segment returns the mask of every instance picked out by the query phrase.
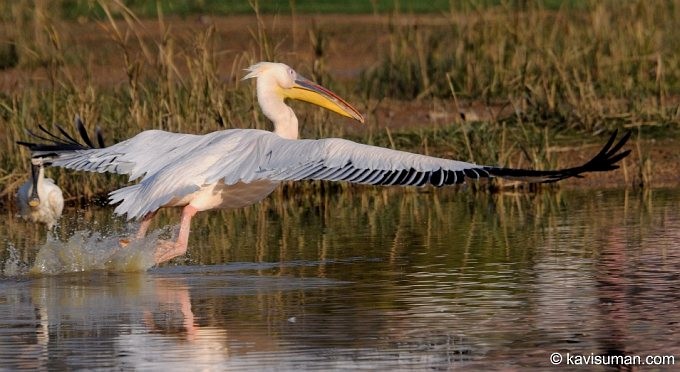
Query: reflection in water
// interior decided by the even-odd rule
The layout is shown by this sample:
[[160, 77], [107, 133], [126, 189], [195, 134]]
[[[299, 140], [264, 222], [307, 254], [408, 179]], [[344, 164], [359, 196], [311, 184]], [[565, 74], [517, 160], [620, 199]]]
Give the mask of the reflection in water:
[[[337, 194], [314, 193], [291, 201], [276, 200], [243, 211], [208, 214], [197, 218], [188, 257], [146, 272], [122, 273], [132, 266], [103, 264], [111, 259], [78, 267], [78, 254], [91, 258], [119, 254], [116, 242], [130, 227], [116, 219], [94, 227], [92, 221], [104, 221], [109, 210], [82, 216], [63, 228], [60, 242], [41, 243], [42, 236], [20, 231], [15, 221], [7, 219], [7, 250], [3, 255], [5, 278], [0, 280], [0, 364], [6, 368], [45, 369], [93, 368], [132, 369], [162, 368], [221, 369], [436, 368], [469, 367], [475, 368], [550, 367], [549, 355], [554, 352], [588, 355], [679, 354], [678, 323], [680, 255], [680, 192], [659, 190], [650, 195], [619, 191], [597, 192], [562, 192], [531, 195], [477, 195], [449, 192], [426, 193], [380, 190], [358, 192], [351, 190]], [[49, 276], [25, 276], [22, 262], [34, 268], [41, 262], [53, 272], [87, 271]]]

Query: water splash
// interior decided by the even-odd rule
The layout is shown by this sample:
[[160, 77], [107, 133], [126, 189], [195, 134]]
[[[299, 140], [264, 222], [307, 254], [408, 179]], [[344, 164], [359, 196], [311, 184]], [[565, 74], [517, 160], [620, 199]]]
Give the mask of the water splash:
[[84, 231], [77, 231], [66, 241], [50, 238], [39, 248], [35, 261], [28, 271], [32, 275], [50, 275], [101, 270], [121, 272], [143, 271], [155, 266], [154, 255], [156, 243], [163, 230], [153, 231], [143, 239], [132, 240], [126, 245], [121, 244], [121, 236], [105, 236], [98, 232]]
[[14, 277], [24, 275], [27, 273], [29, 266], [20, 259], [19, 253], [14, 245], [10, 241], [7, 248], [9, 255], [3, 266], [2, 274], [7, 277]]

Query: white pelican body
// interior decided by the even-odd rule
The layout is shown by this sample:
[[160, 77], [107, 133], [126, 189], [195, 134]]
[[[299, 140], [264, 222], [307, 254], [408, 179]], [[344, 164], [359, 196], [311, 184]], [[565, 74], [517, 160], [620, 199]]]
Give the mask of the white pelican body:
[[17, 199], [17, 206], [19, 210], [19, 216], [29, 221], [36, 223], [44, 223], [48, 229], [52, 229], [55, 225], [63, 212], [64, 201], [61, 189], [56, 185], [52, 179], [44, 177], [44, 168], [40, 159], [33, 159], [31, 179], [22, 184], [18, 190], [16, 195]]
[[274, 124], [274, 132], [248, 129], [231, 129], [200, 135], [173, 133], [157, 130], [145, 131], [127, 140], [105, 148], [78, 147], [71, 141], [49, 145], [19, 142], [31, 149], [35, 158], [44, 157], [54, 165], [80, 170], [126, 174], [133, 180], [142, 178], [139, 183], [113, 191], [110, 195], [111, 203], [120, 203], [114, 211], [130, 218], [143, 218], [138, 236], [143, 236], [155, 212], [162, 207], [184, 207], [177, 242], [160, 241], [155, 255], [158, 263], [186, 253], [191, 218], [196, 212], [219, 208], [239, 208], [257, 202], [271, 193], [281, 181], [292, 181], [309, 179], [342, 181], [381, 185], [445, 185], [462, 183], [465, 178], [500, 177], [524, 180], [528, 182], [552, 182], [570, 177], [579, 177], [582, 173], [615, 169], [616, 163], [630, 152], [617, 153], [628, 138], [628, 134], [614, 146], [615, 134], [597, 156], [582, 166], [559, 170], [543, 171], [501, 168], [421, 155], [361, 144], [337, 138], [314, 140], [298, 139], [298, 121], [292, 109], [283, 102], [285, 97], [313, 103], [360, 122], [364, 120], [359, 112], [332, 92], [301, 77], [289, 67], [283, 64], [262, 62], [252, 66], [244, 79], [257, 77], [257, 96], [262, 111]]
[[202, 187], [197, 191], [180, 198], [174, 198], [169, 202], [163, 205], [163, 207], [183, 207], [190, 204], [198, 211], [203, 211], [215, 209], [237, 209], [257, 203], [272, 193], [280, 183], [264, 180], [250, 183], [244, 183], [240, 182], [233, 185], [225, 185], [222, 181]]
[[[235, 129], [215, 132], [201, 136], [180, 134], [155, 130], [146, 131], [128, 140], [112, 146], [90, 158], [89, 164], [94, 167], [89, 170], [103, 172], [110, 171], [129, 174], [132, 180], [144, 175], [143, 182], [111, 192], [111, 199], [113, 203], [121, 201], [115, 211], [120, 214], [126, 214], [130, 218], [139, 218], [166, 206], [183, 207], [189, 205], [198, 211], [239, 208], [256, 203], [268, 195], [275, 189], [280, 182], [256, 176], [232, 178], [219, 177], [218, 173], [225, 171], [236, 173], [258, 164], [257, 148], [269, 147], [258, 134], [275, 139], [282, 139], [277, 135], [267, 131]], [[137, 158], [142, 148], [148, 148], [143, 161]], [[158, 141], [159, 145], [148, 149], [149, 141]], [[176, 182], [168, 183], [169, 178]], [[230, 159], [226, 163], [223, 159]]]
[[[425, 177], [425, 172], [433, 172], [439, 169], [458, 169], [462, 171], [474, 165], [469, 163], [431, 157], [360, 144], [341, 139], [297, 140], [283, 138], [273, 132], [250, 129], [234, 129], [209, 133], [201, 136], [180, 134], [154, 130], [145, 131], [130, 139], [104, 149], [85, 150], [91, 152], [86, 164], [78, 165], [82, 160], [80, 155], [74, 157], [72, 162], [60, 159], [58, 164], [83, 170], [129, 174], [132, 180], [145, 175], [140, 183], [111, 192], [111, 203], [119, 203], [115, 211], [131, 218], [143, 217], [161, 207], [190, 205], [198, 211], [221, 208], [238, 208], [255, 203], [270, 194], [281, 181], [313, 179], [342, 180], [373, 184], [378, 183], [390, 172], [396, 169], [418, 169], [420, 178], [414, 171], [412, 183], [416, 184]], [[157, 141], [158, 145], [143, 152], [149, 141]], [[398, 164], [390, 164], [390, 159], [398, 159]], [[140, 152], [146, 155], [140, 158]]]

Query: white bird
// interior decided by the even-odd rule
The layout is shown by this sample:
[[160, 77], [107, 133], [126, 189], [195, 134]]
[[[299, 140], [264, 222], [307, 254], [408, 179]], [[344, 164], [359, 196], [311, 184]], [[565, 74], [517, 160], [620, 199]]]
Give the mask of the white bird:
[[332, 92], [304, 78], [285, 64], [262, 62], [249, 67], [245, 79], [256, 78], [258, 102], [265, 116], [273, 122], [274, 132], [250, 129], [234, 129], [218, 131], [203, 135], [174, 133], [157, 130], [147, 130], [129, 139], [106, 148], [97, 149], [77, 143], [70, 138], [62, 141], [51, 140], [52, 144], [18, 143], [30, 147], [34, 157], [45, 158], [51, 165], [86, 171], [128, 174], [131, 181], [140, 179], [139, 183], [113, 191], [110, 195], [110, 203], [121, 203], [115, 208], [116, 213], [143, 219], [137, 237], [144, 236], [154, 214], [162, 207], [183, 207], [179, 235], [175, 242], [159, 241], [155, 253], [156, 262], [160, 263], [186, 253], [191, 219], [198, 211], [239, 208], [256, 203], [268, 195], [283, 181], [314, 180], [346, 181], [356, 183], [380, 185], [446, 185], [462, 183], [465, 178], [500, 177], [533, 182], [552, 182], [589, 172], [606, 171], [619, 168], [614, 164], [629, 154], [630, 150], [618, 152], [629, 138], [629, 132], [614, 145], [616, 133], [593, 159], [578, 167], [546, 171], [503, 168], [421, 155], [361, 144], [337, 138], [313, 140], [298, 139], [298, 120], [291, 108], [284, 103], [285, 98], [307, 101], [361, 122], [365, 119], [356, 109]]
[[61, 216], [63, 209], [64, 201], [61, 189], [55, 184], [53, 180], [44, 176], [44, 170], [42, 158], [33, 158], [31, 166], [31, 179], [22, 184], [18, 190], [16, 195], [17, 199], [17, 206], [19, 210], [19, 216], [29, 221], [36, 223], [44, 223], [49, 230], [54, 227]]

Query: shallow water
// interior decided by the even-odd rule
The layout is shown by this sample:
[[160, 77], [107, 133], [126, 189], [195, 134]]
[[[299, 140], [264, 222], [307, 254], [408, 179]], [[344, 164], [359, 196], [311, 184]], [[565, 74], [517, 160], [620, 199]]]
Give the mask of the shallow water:
[[[383, 189], [353, 189], [338, 193], [313, 193], [284, 202], [281, 196], [244, 211], [205, 213], [194, 221], [189, 254], [159, 268], [147, 261], [153, 238], [177, 233], [171, 228], [157, 228], [152, 238], [121, 251], [117, 242], [136, 227], [111, 216], [111, 209], [96, 209], [65, 215], [58, 237], [49, 237], [9, 215], [1, 217], [0, 235], [6, 237], [0, 285], [0, 369], [257, 369], [448, 369], [460, 367], [480, 369], [549, 368], [551, 354], [569, 355], [674, 355], [680, 365], [680, 190], [628, 191], [551, 191], [538, 194], [477, 195], [447, 190], [420, 192]], [[160, 226], [176, 224], [177, 212], [162, 214]]]

